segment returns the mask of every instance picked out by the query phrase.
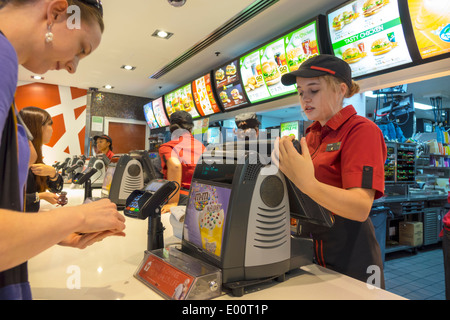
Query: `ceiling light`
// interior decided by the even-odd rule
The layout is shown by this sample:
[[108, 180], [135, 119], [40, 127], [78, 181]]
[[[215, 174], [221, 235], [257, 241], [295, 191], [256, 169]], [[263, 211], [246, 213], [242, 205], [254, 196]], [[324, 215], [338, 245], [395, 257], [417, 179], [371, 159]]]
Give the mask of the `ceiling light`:
[[152, 35], [152, 36], [157, 37], [163, 39], [169, 39], [172, 35], [173, 37], [173, 33], [168, 32], [161, 30], [155, 30], [153, 34]]
[[162, 38], [166, 38], [168, 35], [168, 33], [164, 31], [159, 31], [157, 34], [158, 36]]
[[129, 65], [125, 65], [121, 66], [121, 68], [127, 70], [132, 71], [136, 69], [136, 67]]
[[414, 102], [414, 108], [416, 109], [427, 110], [431, 110], [434, 108], [430, 105], [422, 104], [423, 103]]
[[44, 80], [44, 77], [40, 76], [31, 76], [32, 79], [37, 80]]
[[171, 5], [175, 7], [179, 7], [183, 6], [186, 2], [186, 0], [168, 0], [168, 1]]
[[104, 86], [102, 87], [109, 90], [114, 89], [114, 87], [110, 85], [106, 85]]

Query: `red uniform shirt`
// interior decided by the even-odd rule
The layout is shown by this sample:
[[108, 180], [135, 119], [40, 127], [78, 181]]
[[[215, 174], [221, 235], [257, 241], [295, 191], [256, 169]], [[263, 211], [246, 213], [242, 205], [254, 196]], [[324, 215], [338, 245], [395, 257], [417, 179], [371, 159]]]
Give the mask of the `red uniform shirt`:
[[[347, 106], [329, 120], [323, 128], [318, 121], [314, 123], [307, 129], [307, 141], [310, 153], [312, 157], [317, 180], [326, 184], [345, 189], [356, 187], [376, 190], [375, 198], [381, 197], [384, 193], [384, 166], [387, 155], [387, 150], [381, 130], [371, 121], [363, 117], [357, 115], [353, 106]], [[377, 241], [371, 219], [361, 222], [353, 221], [336, 215], [334, 225], [330, 228], [317, 228], [311, 230], [314, 243], [316, 261], [321, 265], [360, 280], [366, 282], [369, 276], [367, 272], [369, 266], [378, 266], [383, 271], [383, 265], [380, 248]], [[380, 286], [384, 289], [384, 281], [383, 272], [380, 274]]]
[[381, 131], [375, 123], [363, 117], [357, 115], [354, 107], [350, 105], [343, 109], [329, 120], [323, 128], [318, 121], [314, 123], [307, 129], [307, 143], [313, 160], [316, 179], [323, 183], [337, 187], [347, 189], [354, 187], [372, 189], [376, 190], [375, 200], [384, 195], [384, 166], [387, 155], [386, 145]]
[[107, 153], [106, 154], [106, 158], [107, 156], [109, 160], [111, 160], [115, 154], [110, 150], [109, 149]]
[[164, 178], [167, 178], [167, 167], [166, 163], [169, 158], [176, 157], [180, 162], [182, 166], [182, 170], [181, 187], [185, 189], [190, 189], [191, 182], [196, 165], [205, 149], [204, 145], [199, 141], [194, 138], [191, 134], [185, 133], [177, 139], [172, 140], [160, 146], [159, 150], [159, 154], [161, 158], [162, 171]]

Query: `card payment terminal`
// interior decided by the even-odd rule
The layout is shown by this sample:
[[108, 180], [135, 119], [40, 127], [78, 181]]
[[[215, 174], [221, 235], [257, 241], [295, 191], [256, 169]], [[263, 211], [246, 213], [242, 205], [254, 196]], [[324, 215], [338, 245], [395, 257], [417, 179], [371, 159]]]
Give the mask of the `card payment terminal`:
[[134, 190], [127, 199], [124, 211], [124, 214], [129, 217], [145, 220], [148, 217], [156, 214], [160, 214], [160, 209], [169, 199], [171, 194], [179, 188], [175, 182], [162, 179], [154, 179], [142, 190]]

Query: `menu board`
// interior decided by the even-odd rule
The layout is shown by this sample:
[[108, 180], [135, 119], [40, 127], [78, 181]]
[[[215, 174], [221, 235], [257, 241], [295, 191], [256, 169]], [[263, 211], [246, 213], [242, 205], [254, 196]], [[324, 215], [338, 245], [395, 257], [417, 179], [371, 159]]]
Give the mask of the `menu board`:
[[170, 123], [166, 115], [164, 110], [164, 106], [162, 97], [160, 97], [152, 102], [153, 106], [153, 111], [155, 118], [158, 123], [160, 127], [162, 127], [170, 125]]
[[328, 13], [328, 22], [329, 32], [334, 53], [337, 57], [341, 58], [349, 63], [351, 67], [353, 77], [356, 77], [386, 69], [412, 62], [412, 61], [406, 42], [400, 17], [398, 5], [398, 0], [359, 0], [352, 1], [337, 9]]
[[408, 0], [408, 4], [414, 33], [420, 54], [423, 59], [450, 52], [450, 1], [434, 0]]
[[214, 76], [215, 80], [215, 85], [219, 96], [219, 100], [222, 106], [225, 110], [229, 110], [235, 108], [244, 106], [248, 104], [248, 101], [244, 93], [242, 84], [241, 79], [238, 74], [237, 65], [239, 61], [236, 60], [228, 64], [221, 66], [217, 69], [213, 71]]
[[154, 115], [152, 106], [152, 102], [149, 103], [145, 105], [144, 106], [144, 113], [146, 120], [147, 123], [151, 130], [159, 127]]
[[191, 114], [192, 118], [196, 118], [200, 116], [195, 107], [191, 87], [190, 83], [176, 90], [169, 93], [164, 96], [165, 106], [169, 119], [171, 114], [177, 111], [183, 110]]
[[192, 82], [192, 86], [194, 98], [197, 108], [201, 116], [205, 116], [220, 112], [220, 110], [214, 97], [211, 85], [211, 78], [209, 74], [199, 78]]
[[209, 125], [209, 118], [204, 118], [202, 119], [201, 119], [193, 121], [194, 126], [193, 126], [192, 130], [192, 134], [195, 136], [196, 135], [203, 134], [207, 132]]
[[281, 82], [281, 76], [286, 73], [297, 70], [301, 64], [307, 59], [320, 53], [318, 46], [317, 25], [316, 20], [270, 43], [247, 55], [240, 58], [240, 69], [243, 83], [249, 99], [252, 103], [266, 100], [272, 98], [296, 92], [296, 85], [284, 86]]

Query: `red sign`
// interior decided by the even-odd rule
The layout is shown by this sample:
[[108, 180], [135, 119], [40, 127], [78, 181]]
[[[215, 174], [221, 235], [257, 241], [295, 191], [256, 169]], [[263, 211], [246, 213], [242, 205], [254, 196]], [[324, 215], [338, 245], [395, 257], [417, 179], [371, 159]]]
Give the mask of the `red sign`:
[[157, 290], [159, 291], [169, 298], [176, 300], [183, 300], [186, 298], [195, 278], [175, 268], [154, 255], [150, 255], [145, 263], [139, 272], [139, 277]]

